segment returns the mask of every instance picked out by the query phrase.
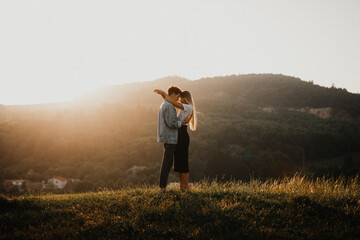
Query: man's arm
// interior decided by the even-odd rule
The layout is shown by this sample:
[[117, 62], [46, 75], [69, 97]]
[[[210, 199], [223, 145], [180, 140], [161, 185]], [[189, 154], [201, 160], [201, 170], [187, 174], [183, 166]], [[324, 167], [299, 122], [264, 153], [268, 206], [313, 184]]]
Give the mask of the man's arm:
[[182, 123], [183, 122], [179, 121], [176, 115], [176, 112], [172, 105], [165, 105], [163, 111], [165, 123], [167, 124], [169, 128], [176, 128], [176, 129], [181, 127]]
[[184, 110], [184, 108], [183, 104], [179, 102], [172, 99], [168, 94], [163, 91], [159, 89], [156, 89], [153, 91], [160, 95], [169, 102], [176, 107], [180, 109]]

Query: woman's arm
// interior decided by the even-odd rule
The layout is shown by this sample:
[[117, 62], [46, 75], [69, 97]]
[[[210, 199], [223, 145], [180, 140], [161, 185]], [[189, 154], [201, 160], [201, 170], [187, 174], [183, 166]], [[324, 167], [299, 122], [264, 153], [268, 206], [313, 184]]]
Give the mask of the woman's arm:
[[155, 89], [154, 92], [161, 95], [161, 96], [176, 107], [182, 109], [183, 111], [184, 107], [183, 104], [174, 100], [165, 92], [159, 89]]
[[160, 95], [165, 99], [165, 96], [163, 91], [158, 89], [155, 89], [154, 92]]

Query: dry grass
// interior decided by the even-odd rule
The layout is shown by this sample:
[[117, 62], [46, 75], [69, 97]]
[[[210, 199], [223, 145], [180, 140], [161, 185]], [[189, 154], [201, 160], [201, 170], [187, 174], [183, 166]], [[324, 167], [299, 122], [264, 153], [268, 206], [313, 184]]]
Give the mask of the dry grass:
[[129, 187], [116, 190], [107, 190], [78, 194], [69, 194], [57, 195], [51, 194], [14, 197], [1, 196], [0, 239], [291, 239], [356, 239], [360, 234], [360, 190], [359, 177], [346, 180], [345, 178], [331, 179], [324, 178], [313, 180], [301, 175], [295, 175], [294, 177], [262, 182], [254, 179], [249, 182], [232, 181], [228, 182], [204, 181], [194, 184], [190, 193], [183, 193], [176, 188], [171, 189], [166, 193], [161, 192], [156, 186]]

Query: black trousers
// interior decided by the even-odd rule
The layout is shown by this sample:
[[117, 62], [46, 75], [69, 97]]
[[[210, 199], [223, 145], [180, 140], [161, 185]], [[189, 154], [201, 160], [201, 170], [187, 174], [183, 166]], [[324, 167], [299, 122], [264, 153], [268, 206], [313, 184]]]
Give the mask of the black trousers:
[[175, 160], [174, 167], [174, 171], [176, 172], [185, 173], [189, 172], [188, 153], [189, 146], [190, 142], [189, 134], [188, 133], [187, 128], [188, 127], [183, 125], [178, 131], [178, 142], [176, 146], [175, 155], [174, 162]]
[[171, 168], [174, 160], [174, 156], [176, 148], [176, 144], [168, 144], [164, 143], [164, 154], [161, 168], [160, 177], [160, 188], [166, 188], [169, 174]]

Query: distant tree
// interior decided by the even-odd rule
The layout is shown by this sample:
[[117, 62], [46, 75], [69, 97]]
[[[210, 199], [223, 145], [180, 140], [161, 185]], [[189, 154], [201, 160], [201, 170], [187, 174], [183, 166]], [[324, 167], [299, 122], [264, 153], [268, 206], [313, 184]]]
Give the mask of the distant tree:
[[1, 182], [0, 184], [0, 193], [6, 193], [6, 190], [3, 184]]
[[16, 195], [20, 193], [19, 188], [18, 186], [11, 186], [7, 191], [7, 193], [12, 195]]
[[350, 155], [345, 156], [344, 161], [342, 166], [342, 170], [345, 171], [351, 168], [353, 168], [353, 162], [352, 155], [348, 154]]
[[81, 181], [77, 183], [75, 183], [74, 190], [76, 192], [84, 192], [94, 190], [94, 184], [92, 182], [88, 181]]

